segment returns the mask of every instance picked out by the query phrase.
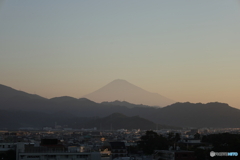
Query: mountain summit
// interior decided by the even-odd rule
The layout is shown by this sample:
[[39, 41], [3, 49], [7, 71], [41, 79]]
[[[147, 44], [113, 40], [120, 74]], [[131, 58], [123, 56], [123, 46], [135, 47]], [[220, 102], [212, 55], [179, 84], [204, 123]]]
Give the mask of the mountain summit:
[[101, 88], [94, 92], [84, 96], [84, 97], [96, 102], [101, 103], [99, 102], [110, 101], [108, 102], [113, 101], [119, 100], [120, 101], [125, 101], [136, 104], [140, 104], [152, 106], [160, 106], [162, 107], [175, 103], [173, 100], [167, 98], [160, 95], [156, 93], [152, 93], [145, 90], [124, 80], [120, 79], [118, 79], [113, 81]]

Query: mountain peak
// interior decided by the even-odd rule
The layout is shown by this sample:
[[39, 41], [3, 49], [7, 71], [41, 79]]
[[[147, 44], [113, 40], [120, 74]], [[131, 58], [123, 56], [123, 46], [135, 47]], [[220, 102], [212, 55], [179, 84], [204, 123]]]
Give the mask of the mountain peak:
[[106, 101], [110, 102], [118, 100], [119, 101], [126, 101], [130, 103], [147, 105], [152, 106], [161, 106], [161, 107], [169, 105], [175, 102], [158, 94], [149, 92], [133, 84], [132, 84], [125, 80], [121, 79], [116, 79], [96, 91], [85, 96], [84, 97], [96, 102], [100, 103]]
[[60, 102], [65, 102], [74, 100], [78, 100], [77, 99], [69, 96], [64, 96], [60, 97], [55, 97], [50, 99], [51, 101]]
[[126, 80], [122, 79], [116, 79], [114, 80], [105, 86], [110, 85], [129, 85], [136, 86], [132, 84]]
[[112, 83], [117, 83], [115, 82], [119, 83], [118, 82], [124, 83], [122, 82], [127, 83], [125, 82], [129, 83], [129, 82], [123, 79], [116, 79], [111, 82]]

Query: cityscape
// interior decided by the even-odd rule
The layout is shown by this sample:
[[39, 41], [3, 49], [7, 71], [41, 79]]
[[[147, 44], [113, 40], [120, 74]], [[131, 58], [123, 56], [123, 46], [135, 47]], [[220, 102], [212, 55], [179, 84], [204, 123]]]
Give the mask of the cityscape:
[[240, 54], [240, 18], [240, 0], [203, 0], [199, 1], [185, 0], [158, 1], [154, 0], [90, 0], [86, 1], [76, 0], [23, 0], [0, 0], [0, 160], [213, 160], [240, 160]]
[[[85, 98], [76, 99], [68, 96], [46, 99], [34, 94], [30, 94], [23, 91], [16, 90], [8, 86], [0, 85], [0, 92], [1, 119], [0, 128], [0, 158], [12, 160], [32, 160], [53, 159], [60, 160], [67, 159], [78, 160], [82, 159], [89, 160], [118, 160], [122, 159], [131, 160], [196, 160], [219, 159], [239, 159], [238, 154], [240, 150], [240, 127], [240, 110], [218, 102], [205, 104], [181, 103], [177, 102], [164, 107], [151, 106], [140, 104], [140, 105], [118, 100], [111, 102], [105, 101], [101, 103], [97, 103]], [[116, 92], [121, 94], [122, 88], [126, 88], [131, 91], [134, 96], [134, 86], [131, 90], [131, 85], [122, 80], [115, 80], [107, 90]], [[187, 114], [183, 114], [187, 109]], [[131, 95], [127, 96], [131, 99]], [[17, 110], [21, 107], [21, 111]], [[97, 117], [95, 112], [98, 112]]]
[[[107, 130], [101, 131], [96, 128], [82, 129], [63, 128], [58, 125], [51, 127], [45, 127], [39, 130], [31, 128], [15, 131], [1, 131], [0, 136], [0, 153], [1, 159], [53, 159], [80, 159], [95, 160], [120, 159], [150, 160], [161, 159], [190, 159], [209, 159], [214, 157], [209, 154], [211, 150], [215, 149], [227, 151], [231, 150], [235, 153], [239, 153], [239, 139], [240, 128], [210, 129], [205, 128], [199, 129], [183, 129], [179, 130], [171, 129], [149, 130], [132, 129], [132, 130], [123, 129], [113, 130]], [[227, 138], [225, 139], [218, 139], [218, 143], [214, 142], [214, 135], [217, 138]], [[238, 155], [234, 155], [233, 157], [224, 157], [229, 159], [238, 157]], [[229, 144], [224, 146], [220, 143]], [[234, 142], [229, 140], [237, 140]], [[213, 135], [212, 139], [209, 138]]]

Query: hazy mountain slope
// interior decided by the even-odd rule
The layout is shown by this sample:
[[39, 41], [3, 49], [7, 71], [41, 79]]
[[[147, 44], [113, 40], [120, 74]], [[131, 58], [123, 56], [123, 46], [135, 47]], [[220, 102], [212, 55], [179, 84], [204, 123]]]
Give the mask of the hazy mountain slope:
[[147, 107], [148, 108], [153, 106], [149, 106], [140, 104], [141, 105], [133, 104], [125, 101], [121, 101], [115, 100], [117, 101], [109, 102], [103, 102], [100, 104], [107, 105], [120, 106], [124, 106], [129, 108], [142, 107]]
[[240, 127], [240, 110], [235, 108], [230, 107], [228, 104], [220, 103], [217, 102], [204, 104], [200, 103], [195, 104], [186, 102], [188, 103], [176, 103], [172, 105], [165, 107], [161, 109], [157, 109], [153, 114], [148, 117], [146, 117], [153, 121], [160, 122], [160, 120], [162, 124], [179, 126], [186, 127]]
[[5, 99], [2, 99], [1, 103], [0, 101], [0, 109], [21, 110], [32, 111], [36, 111], [51, 112], [53, 108], [54, 105], [55, 107], [55, 104], [51, 102], [47, 99], [35, 99], [30, 97], [24, 96], [17, 96], [9, 98]]
[[26, 109], [27, 110], [35, 110], [35, 108], [41, 108], [43, 109], [48, 106], [47, 103], [47, 99], [40, 96], [39, 95], [31, 94], [21, 91], [19, 91], [10, 87], [6, 86], [0, 84], [0, 109], [7, 109], [22, 110]]
[[40, 112], [26, 111], [8, 111], [0, 110], [0, 129], [6, 128], [9, 129], [16, 129], [24, 127], [26, 127], [41, 128], [46, 126], [53, 127], [54, 127], [55, 123], [59, 124], [63, 126], [76, 128], [80, 128], [85, 126], [86, 125], [83, 125], [93, 118], [75, 117], [65, 111], [64, 112], [60, 111], [56, 113], [50, 114]]
[[156, 93], [151, 93], [140, 88], [124, 80], [122, 80], [118, 79], [113, 81], [105, 86], [94, 92], [84, 96], [84, 97], [94, 101], [100, 103], [100, 102], [109, 101], [109, 102], [117, 100], [122, 101], [126, 101], [130, 103], [147, 105], [152, 106], [166, 106], [174, 103], [174, 101], [160, 95]]
[[[78, 99], [66, 96], [53, 98], [49, 100], [36, 95], [32, 95], [24, 92], [15, 90], [9, 87], [1, 85], [0, 88], [0, 111], [1, 109], [0, 117], [1, 125], [6, 127], [5, 124], [5, 120], [11, 126], [21, 126], [18, 121], [12, 121], [12, 118], [18, 117], [19, 120], [25, 117], [29, 117], [28, 120], [23, 120], [23, 122], [38, 124], [42, 124], [44, 122], [40, 122], [41, 118], [35, 118], [40, 116], [32, 116], [33, 120], [28, 121], [32, 115], [25, 114], [19, 117], [21, 111], [27, 111], [28, 113], [41, 112], [45, 115], [46, 113], [55, 115], [60, 113], [64, 114], [65, 113], [72, 116], [65, 116], [66, 119], [57, 121], [65, 122], [72, 117], [104, 117], [117, 112], [131, 117], [137, 115], [143, 118], [147, 119], [156, 123], [173, 126], [194, 127], [240, 127], [240, 110], [229, 106], [223, 103], [213, 103], [203, 104], [199, 103], [195, 104], [191, 103], [176, 103], [163, 108], [145, 107], [141, 107], [144, 105], [136, 105], [126, 102], [118, 102], [115, 104], [111, 102], [97, 103], [85, 98]], [[14, 115], [9, 115], [11, 114], [5, 111], [14, 111]], [[44, 121], [53, 121], [55, 120], [45, 118]]]
[[116, 129], [154, 129], [156, 128], [156, 124], [146, 119], [142, 118], [138, 116], [129, 117], [124, 115], [120, 113], [115, 113], [103, 118], [99, 118], [95, 120], [93, 120], [86, 124], [87, 126], [92, 127], [96, 126], [95, 127], [107, 130]]
[[14, 97], [27, 97], [33, 99], [46, 99], [42, 97], [34, 94], [30, 94], [22, 91], [17, 90], [7, 86], [5, 86], [1, 84], [0, 85], [0, 100], [6, 99]]
[[77, 103], [78, 99], [76, 98], [75, 98], [68, 96], [64, 96], [60, 97], [55, 97], [48, 100], [59, 103], [62, 103], [76, 101]]

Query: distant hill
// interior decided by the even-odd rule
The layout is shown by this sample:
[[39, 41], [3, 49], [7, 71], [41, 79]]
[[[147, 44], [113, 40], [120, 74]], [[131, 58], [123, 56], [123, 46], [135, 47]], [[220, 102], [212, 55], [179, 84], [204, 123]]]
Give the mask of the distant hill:
[[46, 99], [40, 96], [35, 94], [31, 94], [21, 91], [17, 90], [7, 86], [5, 86], [1, 84], [0, 85], [0, 100], [5, 100], [9, 98], [18, 97], [25, 97], [33, 99]]
[[60, 97], [55, 97], [48, 100], [59, 103], [71, 102], [76, 101], [77, 103], [78, 99], [76, 98], [75, 98], [67, 96], [64, 96]]
[[148, 120], [140, 117], [138, 116], [129, 117], [120, 113], [115, 113], [103, 118], [99, 118], [95, 120], [93, 120], [86, 124], [90, 127], [95, 127], [107, 130], [118, 129], [145, 129], [143, 130], [150, 129], [156, 129], [156, 125], [155, 123]]
[[107, 105], [122, 106], [128, 107], [128, 108], [143, 107], [148, 107], [146, 108], [151, 107], [152, 107], [154, 106], [150, 106], [139, 104], [141, 105], [133, 104], [125, 101], [121, 101], [115, 100], [117, 101], [109, 102], [103, 102], [100, 104]]
[[167, 98], [160, 95], [156, 93], [152, 93], [144, 90], [141, 88], [134, 85], [130, 83], [125, 80], [118, 79], [113, 81], [105, 86], [94, 92], [84, 96], [84, 97], [99, 103], [106, 101], [110, 102], [118, 100], [119, 101], [126, 101], [130, 103], [147, 105], [152, 106], [158, 106], [162, 107], [175, 103], [173, 100]]
[[[129, 117], [119, 113], [114, 113], [109, 116], [103, 118], [91, 117], [77, 117], [70, 114], [66, 112], [57, 112], [53, 114], [50, 114], [38, 112], [16, 111], [6, 111], [0, 110], [0, 129], [6, 128], [9, 129], [17, 129], [26, 127], [41, 128], [46, 126], [50, 127], [54, 127], [56, 122], [64, 127], [79, 128], [77, 129], [84, 128], [91, 128], [95, 127], [98, 129], [105, 130], [128, 129], [140, 129], [144, 130], [149, 129], [156, 129], [156, 124], [146, 119], [142, 118], [138, 116]], [[165, 128], [177, 128], [170, 126], [162, 125], [158, 125], [158, 129]]]
[[[81, 123], [78, 121], [80, 117], [95, 117], [102, 118], [115, 113], [120, 113], [130, 117], [139, 116], [145, 119], [159, 124], [171, 126], [192, 127], [235, 127], [240, 128], [240, 110], [229, 106], [228, 104], [216, 102], [204, 104], [200, 103], [195, 104], [187, 102], [185, 103], [177, 103], [161, 108], [152, 107], [144, 105], [137, 105], [124, 101], [120, 101], [97, 103], [88, 99], [84, 98], [79, 99], [66, 96], [47, 99], [37, 95], [34, 95], [19, 91], [3, 85], [0, 85], [0, 126], [22, 126], [22, 124], [30, 124], [40, 126], [46, 122], [54, 123], [54, 121], [58, 121], [64, 124], [64, 123], [73, 122], [69, 119], [75, 118], [74, 124], [78, 124], [78, 126], [86, 122], [81, 119]], [[54, 115], [48, 119], [48, 115]], [[42, 120], [41, 116], [47, 117]], [[29, 120], [31, 116], [34, 120]], [[19, 119], [19, 121], [13, 120], [17, 118]], [[21, 124], [20, 125], [21, 119], [23, 119]]]
[[29, 111], [12, 111], [0, 110], [0, 129], [6, 128], [8, 129], [15, 130], [21, 128], [27, 127], [40, 128], [47, 126], [50, 127], [54, 127], [54, 126], [56, 122], [61, 125], [66, 127], [70, 127], [77, 128], [85, 127], [85, 123], [86, 123], [93, 118], [89, 117], [77, 117], [65, 111], [58, 111], [55, 113], [51, 114], [39, 112]]
[[216, 102], [209, 103], [205, 104], [199, 103], [195, 104], [187, 102], [185, 103], [176, 103], [172, 105], [165, 107], [160, 110], [156, 110], [149, 118], [154, 117], [149, 120], [156, 121], [160, 121], [163, 123], [162, 124], [179, 126], [186, 127], [227, 127], [225, 128], [231, 127], [235, 127], [239, 128], [240, 126], [240, 110], [229, 106], [228, 104]]

